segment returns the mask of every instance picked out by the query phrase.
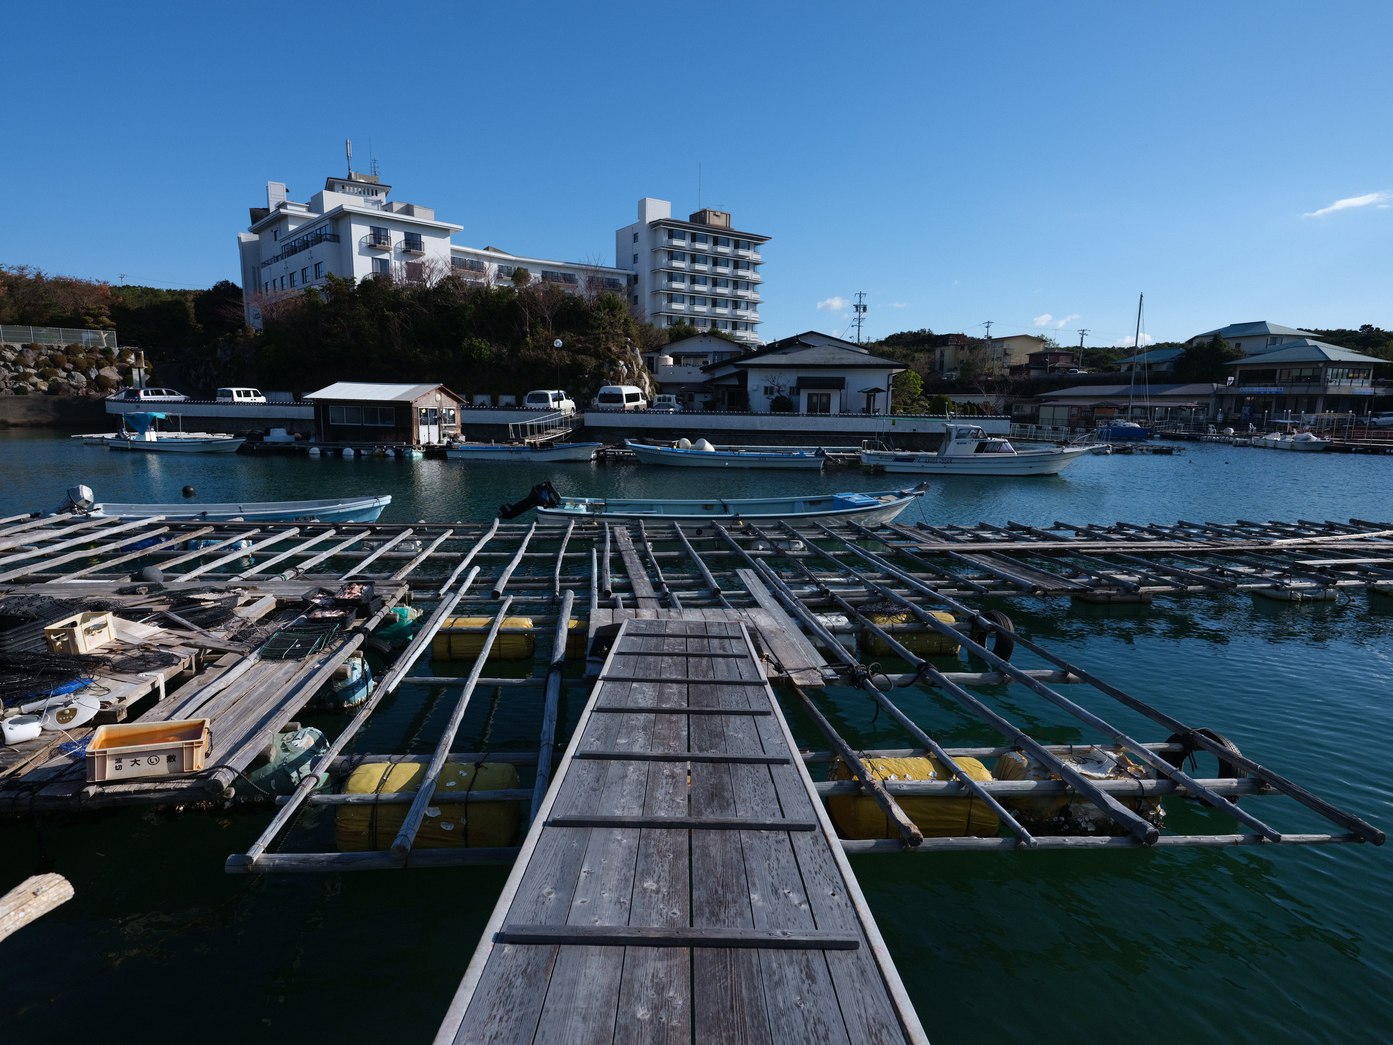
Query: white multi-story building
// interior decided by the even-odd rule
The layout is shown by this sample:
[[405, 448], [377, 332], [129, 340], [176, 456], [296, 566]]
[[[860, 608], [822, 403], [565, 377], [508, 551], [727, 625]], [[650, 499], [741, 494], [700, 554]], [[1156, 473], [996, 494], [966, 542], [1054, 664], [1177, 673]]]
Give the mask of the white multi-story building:
[[330, 274], [359, 281], [373, 274], [405, 282], [432, 282], [452, 272], [472, 282], [507, 285], [525, 268], [531, 280], [576, 293], [592, 294], [612, 291], [627, 296], [630, 273], [625, 269], [512, 255], [493, 247], [476, 248], [453, 245], [450, 238], [463, 227], [436, 219], [433, 208], [388, 200], [390, 188], [375, 175], [351, 172], [345, 177], [329, 177], [323, 189], [304, 204], [289, 200], [285, 183], [268, 182], [266, 207], [252, 208], [249, 230], [238, 235], [245, 314], [248, 324], [260, 328], [263, 309], [308, 287], [323, 285]]
[[641, 319], [659, 328], [685, 322], [700, 330], [717, 330], [745, 344], [758, 345], [761, 247], [768, 240], [767, 236], [732, 230], [730, 213], [703, 208], [686, 221], [672, 219], [670, 202], [646, 197], [638, 202], [638, 221], [616, 231], [616, 267], [633, 272], [629, 301]]
[[347, 177], [328, 177], [324, 189], [305, 203], [290, 201], [285, 183], [268, 182], [266, 208], [252, 208], [250, 227], [238, 236], [246, 319], [249, 324], [260, 327], [262, 308], [286, 296], [323, 283], [330, 274], [359, 280], [374, 274], [411, 281], [427, 281], [450, 272], [452, 252], [451, 235], [463, 227], [437, 220], [433, 208], [387, 200], [391, 188], [375, 176], [350, 171]]

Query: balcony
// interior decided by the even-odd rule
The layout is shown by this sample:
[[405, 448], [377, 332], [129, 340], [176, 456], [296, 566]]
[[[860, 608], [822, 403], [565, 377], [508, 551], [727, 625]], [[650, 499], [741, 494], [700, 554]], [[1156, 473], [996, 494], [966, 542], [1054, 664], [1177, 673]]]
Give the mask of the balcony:
[[421, 255], [425, 253], [423, 239], [409, 236], [404, 239], [402, 246], [403, 253]]
[[363, 245], [368, 249], [390, 251], [392, 247], [390, 233], [369, 233], [363, 239]]

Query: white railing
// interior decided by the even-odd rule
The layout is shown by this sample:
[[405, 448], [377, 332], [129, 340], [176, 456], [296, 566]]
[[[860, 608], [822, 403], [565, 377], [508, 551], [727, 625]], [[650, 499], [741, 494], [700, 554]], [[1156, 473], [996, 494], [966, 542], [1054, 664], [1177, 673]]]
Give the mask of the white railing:
[[115, 330], [102, 330], [4, 325], [0, 325], [0, 342], [15, 344], [79, 344], [85, 347], [101, 347], [114, 349], [119, 347]]

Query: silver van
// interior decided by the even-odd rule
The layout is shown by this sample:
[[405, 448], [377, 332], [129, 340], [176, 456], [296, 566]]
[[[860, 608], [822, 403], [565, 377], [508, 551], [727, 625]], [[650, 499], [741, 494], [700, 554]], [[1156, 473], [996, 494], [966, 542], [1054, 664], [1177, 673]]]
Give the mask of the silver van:
[[122, 401], [149, 402], [183, 402], [188, 400], [188, 396], [173, 389], [162, 387], [146, 387], [144, 388], [128, 388], [116, 394], [111, 398]]
[[648, 402], [642, 390], [638, 386], [624, 385], [607, 385], [601, 387], [592, 401], [592, 408], [599, 410], [639, 411], [648, 409]]
[[221, 387], [216, 390], [216, 402], [221, 403], [258, 403], [263, 404], [267, 402], [265, 395], [258, 389], [245, 387]]

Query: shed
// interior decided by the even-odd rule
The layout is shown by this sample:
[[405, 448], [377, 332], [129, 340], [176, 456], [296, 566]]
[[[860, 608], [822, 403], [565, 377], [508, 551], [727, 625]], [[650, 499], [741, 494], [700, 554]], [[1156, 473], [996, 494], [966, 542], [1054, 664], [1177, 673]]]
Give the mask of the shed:
[[314, 403], [314, 428], [318, 442], [329, 444], [358, 444], [419, 446], [440, 445], [459, 434], [459, 411], [463, 398], [439, 383], [398, 384], [394, 383], [338, 382], [304, 397]]

